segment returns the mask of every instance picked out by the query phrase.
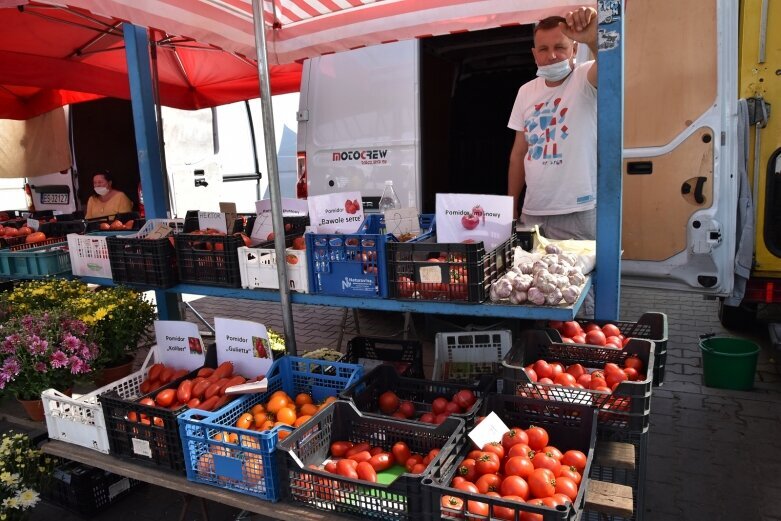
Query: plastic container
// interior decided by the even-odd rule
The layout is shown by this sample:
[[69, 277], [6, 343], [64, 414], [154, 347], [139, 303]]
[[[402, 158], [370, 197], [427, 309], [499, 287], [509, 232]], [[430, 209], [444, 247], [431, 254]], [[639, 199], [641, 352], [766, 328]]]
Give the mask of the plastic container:
[[65, 276], [71, 273], [71, 262], [66, 243], [61, 239], [49, 239], [38, 243], [22, 244], [0, 251], [0, 277], [23, 279], [35, 279], [50, 276]]
[[106, 240], [107, 236], [127, 235], [133, 233], [129, 231], [116, 231], [114, 232], [95, 232], [84, 235], [72, 233], [67, 235], [68, 247], [73, 274], [79, 276], [105, 278], [110, 280], [112, 276], [108, 247]]
[[238, 248], [246, 245], [243, 238], [237, 235], [194, 233], [197, 229], [198, 221], [191, 218], [185, 222], [185, 233], [178, 234], [175, 238], [175, 243], [179, 277], [180, 282], [214, 286], [237, 288], [241, 286], [241, 278], [239, 266]]
[[347, 344], [346, 353], [341, 361], [349, 363], [359, 363], [366, 369], [376, 363], [384, 363], [395, 368], [399, 375], [408, 378], [424, 378], [422, 346], [420, 342], [412, 340], [400, 340], [389, 338], [357, 336], [351, 339]]
[[109, 231], [121, 231], [119, 230], [101, 230], [101, 224], [106, 223], [110, 225], [115, 221], [119, 221], [124, 224], [133, 219], [132, 231], [137, 231], [143, 228], [145, 222], [138, 212], [127, 212], [123, 213], [120, 213], [113, 216], [108, 216], [86, 220], [86, 232]]
[[430, 518], [434, 520], [450, 519], [483, 519], [487, 518], [471, 516], [463, 510], [444, 509], [441, 504], [443, 496], [451, 496], [462, 499], [466, 510], [469, 501], [477, 501], [489, 505], [489, 519], [498, 519], [493, 510], [497, 507], [507, 507], [515, 513], [513, 519], [519, 519], [522, 512], [538, 513], [543, 521], [571, 521], [579, 519], [584, 507], [586, 491], [593, 459], [596, 436], [596, 420], [594, 411], [582, 405], [548, 402], [515, 396], [499, 395], [490, 395], [484, 402], [480, 415], [486, 415], [494, 411], [508, 427], [520, 427], [525, 429], [532, 425], [543, 427], [550, 435], [550, 444], [564, 452], [568, 450], [580, 450], [588, 457], [577, 496], [574, 502], [566, 507], [551, 508], [534, 506], [456, 489], [450, 486], [459, 464], [473, 448], [473, 443], [467, 438], [463, 439], [455, 457], [436, 463], [423, 481], [423, 486], [428, 490]]
[[[194, 409], [186, 412], [179, 418], [180, 432], [188, 480], [208, 484], [271, 501], [278, 501], [281, 497], [281, 485], [277, 470], [277, 458], [276, 449], [279, 431], [293, 429], [280, 426], [261, 432], [234, 427], [238, 418], [258, 403], [265, 403], [275, 391], [284, 390], [291, 398], [302, 392], [309, 393], [317, 404], [329, 396], [334, 396], [362, 376], [362, 367], [355, 365], [286, 356], [274, 362], [267, 375], [268, 387], [267, 392], [247, 395], [216, 412], [208, 413]], [[236, 436], [236, 443], [231, 443], [214, 438], [222, 433]]]
[[429, 518], [428, 493], [420, 483], [427, 471], [421, 474], [402, 473], [389, 484], [381, 484], [389, 478], [380, 475], [376, 484], [336, 475], [310, 466], [319, 466], [330, 455], [330, 444], [335, 441], [366, 442], [390, 452], [392, 445], [400, 440], [407, 443], [411, 452], [426, 455], [431, 449], [441, 449], [429, 466], [442, 465], [442, 461], [450, 458], [465, 434], [464, 421], [449, 417], [440, 426], [365, 415], [358, 411], [352, 402], [336, 401], [320, 411], [305, 425], [295, 431], [278, 445], [277, 450], [280, 455], [281, 481], [287, 501], [338, 514], [348, 514], [364, 519], [416, 521]]
[[[500, 374], [503, 359], [512, 347], [512, 337], [510, 332], [505, 330], [494, 331], [437, 333], [435, 340], [435, 358], [432, 379], [451, 382], [461, 382], [474, 383], [483, 375], [495, 375]], [[499, 385], [499, 391], [503, 390]]]
[[340, 394], [341, 398], [352, 401], [356, 405], [357, 409], [363, 413], [385, 417], [391, 417], [379, 411], [379, 398], [385, 391], [393, 391], [401, 401], [411, 401], [415, 407], [415, 416], [407, 421], [419, 421], [420, 415], [432, 412], [432, 402], [435, 398], [443, 397], [450, 401], [455, 394], [462, 390], [471, 390], [477, 399], [473, 406], [464, 412], [451, 414], [451, 416], [464, 420], [467, 428], [472, 426], [484, 399], [490, 393], [496, 391], [496, 376], [485, 375], [478, 385], [452, 383], [400, 377], [393, 367], [380, 365], [365, 375], [357, 382]]
[[38, 230], [43, 233], [48, 237], [64, 237], [71, 233], [82, 234], [86, 232], [87, 225], [85, 221], [81, 220], [59, 220], [55, 222], [40, 223]]
[[184, 223], [183, 219], [151, 219], [136, 234], [124, 236], [115, 236], [106, 238], [113, 281], [130, 286], [141, 287], [167, 288], [175, 285], [178, 281], [177, 261], [172, 236], [156, 239], [145, 238], [160, 225], [167, 225], [172, 229], [172, 233], [176, 234], [182, 231]]
[[699, 344], [702, 355], [703, 367], [703, 381], [705, 386], [725, 389], [740, 390], [753, 390], [758, 356], [760, 348], [755, 342], [744, 339], [732, 337], [709, 337], [701, 339]]
[[77, 445], [106, 454], [110, 452], [106, 423], [98, 397], [103, 394], [113, 393], [120, 399], [130, 401], [141, 397], [140, 386], [145, 379], [149, 368], [155, 363], [154, 348], [150, 350], [140, 370], [126, 377], [84, 395], [69, 397], [54, 389], [46, 389], [41, 395], [49, 438]]
[[401, 203], [393, 187], [393, 180], [386, 180], [384, 190], [378, 204], [379, 212], [384, 212], [388, 210], [401, 208]]
[[432, 301], [445, 301], [479, 303], [488, 299], [491, 284], [500, 277], [513, 265], [514, 250], [518, 242], [514, 232], [511, 237], [491, 251], [486, 251], [482, 242], [470, 244], [454, 243], [437, 243], [435, 238], [413, 242], [399, 243], [389, 243], [387, 247], [388, 291], [390, 298]]
[[112, 505], [146, 483], [73, 461], [64, 461], [54, 469], [51, 475], [44, 482], [42, 489], [42, 496], [49, 501], [85, 517], [90, 517], [105, 510]]
[[[384, 298], [388, 297], [386, 250], [387, 245], [398, 240], [391, 234], [386, 232], [384, 216], [375, 214], [368, 215], [357, 232], [353, 234], [321, 234], [309, 233], [305, 234], [306, 244], [309, 261], [309, 287], [311, 293], [339, 296], [370, 298]], [[410, 242], [427, 238], [433, 230], [434, 215], [420, 215], [421, 234]]]
[[542, 330], [526, 330], [503, 360], [503, 392], [545, 400], [578, 404], [601, 410], [598, 419], [600, 427], [633, 432], [645, 432], [649, 426], [652, 383], [652, 372], [648, 372], [643, 380], [621, 382], [611, 393], [544, 383], [532, 382], [523, 367], [542, 359], [551, 362], [559, 361], [567, 366], [577, 363], [581, 364], [587, 369], [602, 369], [609, 361], [622, 367], [627, 357], [636, 356], [642, 361], [645, 368], [653, 367], [653, 341], [632, 338], [623, 349], [567, 343], [554, 343]]
[[[247, 247], [242, 245], [237, 251], [241, 283], [241, 287], [251, 289], [260, 288], [279, 289], [279, 282], [277, 274], [277, 257], [273, 242], [268, 246]], [[305, 293], [309, 293], [308, 263], [306, 250], [291, 249], [293, 239], [297, 236], [291, 235], [286, 237], [286, 257], [288, 280], [288, 286], [290, 290]]]
[[[625, 337], [652, 340], [654, 344], [654, 361], [653, 382], [656, 387], [663, 384], [665, 371], [668, 336], [668, 322], [666, 314], [657, 312], [645, 312], [636, 322], [626, 321], [601, 321], [577, 320], [582, 326], [592, 321], [601, 326], [611, 323], [617, 326]], [[550, 329], [548, 334], [554, 342], [562, 342], [560, 333], [556, 330]]]

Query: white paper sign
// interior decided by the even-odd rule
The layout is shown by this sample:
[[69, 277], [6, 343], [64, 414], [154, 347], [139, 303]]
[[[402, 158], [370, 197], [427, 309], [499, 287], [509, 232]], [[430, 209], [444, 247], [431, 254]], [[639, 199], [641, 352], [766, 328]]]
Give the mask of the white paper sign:
[[230, 319], [215, 317], [215, 333], [217, 348], [217, 359], [219, 363], [227, 361], [233, 362], [234, 368], [234, 373], [250, 378], [266, 374], [271, 366], [272, 362], [270, 344], [266, 327], [261, 324], [249, 321]]
[[420, 233], [419, 214], [417, 208], [416, 207], [406, 208], [387, 210], [384, 212], [384, 216], [386, 227], [386, 232], [392, 234], [398, 238], [406, 234], [413, 234], [416, 238]]
[[131, 440], [134, 453], [140, 455], [150, 458], [152, 458], [152, 453], [150, 445], [148, 440], [144, 440], [136, 438], [132, 438]]
[[341, 193], [312, 196], [307, 199], [311, 224], [320, 233], [355, 233], [362, 223], [364, 218], [361, 195], [359, 192], [343, 192]]
[[34, 230], [34, 231], [38, 231], [39, 229], [40, 221], [35, 219], [28, 218], [27, 221], [27, 226]]
[[205, 361], [204, 347], [197, 324], [185, 321], [166, 321], [156, 320], [154, 324], [157, 344], [155, 348], [155, 360], [169, 366], [180, 369], [194, 370], [203, 366]]
[[475, 445], [481, 448], [488, 443], [495, 442], [501, 442], [503, 435], [510, 430], [495, 412], [491, 412], [488, 416], [479, 423], [468, 435]]
[[[306, 200], [290, 198], [281, 198], [282, 212], [283, 217], [305, 216], [308, 215], [308, 204]], [[256, 201], [255, 205], [257, 214], [268, 213], [271, 211], [271, 201], [267, 199]]]
[[198, 211], [199, 228], [200, 230], [213, 229], [217, 230], [223, 233], [227, 233], [227, 228], [225, 214], [221, 212], [212, 212]]
[[436, 210], [437, 242], [444, 243], [484, 242], [486, 252], [494, 249], [500, 244], [510, 238], [513, 218], [512, 197], [506, 196], [475, 194], [436, 194]]

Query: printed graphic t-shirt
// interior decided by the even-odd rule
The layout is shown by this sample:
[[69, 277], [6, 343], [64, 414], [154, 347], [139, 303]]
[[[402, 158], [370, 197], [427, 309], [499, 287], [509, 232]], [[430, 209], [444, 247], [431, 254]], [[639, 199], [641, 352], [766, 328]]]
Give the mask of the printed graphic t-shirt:
[[590, 210], [596, 206], [597, 134], [596, 90], [588, 81], [587, 74], [592, 62], [588, 62], [576, 67], [561, 85], [554, 87], [547, 86], [543, 78], [537, 78], [523, 85], [518, 92], [508, 124], [509, 128], [524, 132], [528, 146], [528, 151], [524, 159], [527, 190], [522, 212], [532, 215], [555, 215]]

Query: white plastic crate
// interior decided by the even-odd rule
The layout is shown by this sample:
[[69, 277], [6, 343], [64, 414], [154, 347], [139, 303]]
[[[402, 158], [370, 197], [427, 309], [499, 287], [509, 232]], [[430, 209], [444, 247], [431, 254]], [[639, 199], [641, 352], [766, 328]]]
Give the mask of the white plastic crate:
[[184, 227], [184, 219], [149, 219], [139, 231], [133, 234], [127, 235], [128, 238], [144, 238], [156, 228], [159, 224], [164, 224], [171, 228], [174, 234], [177, 234], [183, 231]]
[[77, 276], [82, 276], [97, 277], [111, 279], [111, 270], [106, 241], [106, 235], [91, 235], [69, 234], [67, 236], [69, 252], [73, 274]]
[[148, 370], [154, 363], [154, 348], [151, 348], [140, 370], [130, 375], [84, 395], [69, 397], [54, 389], [47, 389], [41, 394], [49, 438], [63, 441], [98, 451], [107, 454], [109, 453], [109, 444], [104, 416], [97, 396], [115, 390], [123, 400], [141, 396], [140, 386], [146, 377]]
[[432, 380], [439, 380], [451, 382], [462, 382], [471, 383], [477, 380], [484, 374], [499, 374], [501, 370], [501, 362], [512, 347], [512, 336], [510, 331], [503, 330], [493, 331], [457, 332], [449, 332], [437, 333], [435, 337], [435, 357]]
[[[256, 288], [279, 289], [277, 270], [277, 258], [275, 249], [241, 247], [237, 250], [242, 287], [252, 289]], [[287, 262], [288, 283], [290, 290], [302, 293], [309, 293], [306, 250], [298, 250], [286, 248], [286, 256], [294, 256], [298, 262], [293, 263]]]

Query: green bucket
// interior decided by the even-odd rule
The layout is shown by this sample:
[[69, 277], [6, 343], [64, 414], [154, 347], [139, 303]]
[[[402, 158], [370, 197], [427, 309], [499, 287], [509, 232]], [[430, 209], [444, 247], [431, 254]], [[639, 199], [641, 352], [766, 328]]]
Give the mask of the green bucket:
[[713, 337], [699, 340], [703, 363], [703, 378], [705, 386], [725, 389], [742, 390], [749, 390], [753, 389], [758, 355], [761, 348], [754, 342], [739, 338], [729, 337]]

